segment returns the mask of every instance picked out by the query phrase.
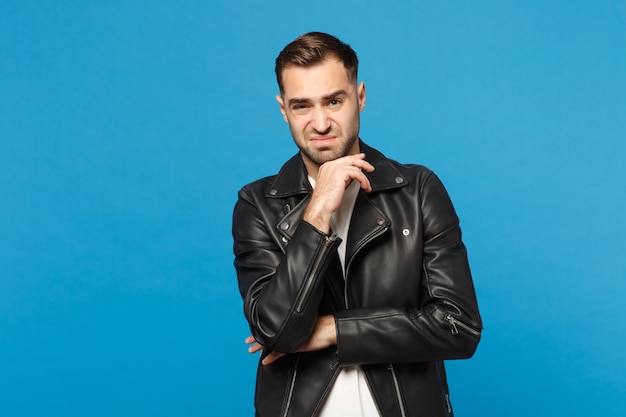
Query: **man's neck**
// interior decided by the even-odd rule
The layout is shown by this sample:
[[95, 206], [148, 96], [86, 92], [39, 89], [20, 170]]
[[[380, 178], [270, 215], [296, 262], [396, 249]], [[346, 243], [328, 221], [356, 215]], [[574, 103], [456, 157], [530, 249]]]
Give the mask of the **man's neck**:
[[316, 181], [318, 176], [319, 168], [320, 166], [315, 163], [301, 153], [302, 158], [308, 175]]

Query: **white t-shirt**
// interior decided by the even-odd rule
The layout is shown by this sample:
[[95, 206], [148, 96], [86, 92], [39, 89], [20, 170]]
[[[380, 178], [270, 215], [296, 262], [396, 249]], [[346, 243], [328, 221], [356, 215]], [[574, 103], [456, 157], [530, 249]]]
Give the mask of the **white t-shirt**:
[[[347, 366], [340, 369], [339, 374], [330, 390], [326, 399], [319, 412], [318, 417], [380, 417], [363, 372], [359, 366]], [[359, 183], [353, 180], [346, 190], [340, 208], [332, 215], [331, 222], [332, 231], [343, 240], [338, 248], [338, 253], [345, 276], [345, 262], [346, 244], [349, 226], [354, 206], [360, 187]], [[315, 189], [315, 180], [309, 176], [310, 185]]]

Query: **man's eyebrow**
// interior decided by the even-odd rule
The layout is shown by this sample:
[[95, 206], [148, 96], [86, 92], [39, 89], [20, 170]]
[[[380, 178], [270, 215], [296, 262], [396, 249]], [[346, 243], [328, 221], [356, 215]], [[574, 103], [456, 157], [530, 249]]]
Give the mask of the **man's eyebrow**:
[[299, 104], [305, 104], [311, 100], [304, 98], [294, 98], [289, 100], [288, 104], [291, 106]]
[[339, 90], [335, 92], [322, 98], [326, 101], [330, 100], [335, 99], [341, 96], [345, 96], [348, 94], [343, 90]]
[[[346, 96], [347, 92], [344, 90], [339, 90], [327, 95], [322, 97], [322, 100], [327, 101], [335, 99], [342, 96]], [[309, 103], [311, 100], [307, 98], [293, 98], [288, 101], [288, 105], [290, 106]]]

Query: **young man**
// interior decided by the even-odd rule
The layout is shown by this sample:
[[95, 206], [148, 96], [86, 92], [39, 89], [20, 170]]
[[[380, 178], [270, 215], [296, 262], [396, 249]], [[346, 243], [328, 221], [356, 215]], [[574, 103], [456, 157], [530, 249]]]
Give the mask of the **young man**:
[[252, 335], [246, 341], [251, 353], [263, 350], [258, 368], [255, 404], [257, 417], [358, 416], [452, 416], [443, 360], [472, 357], [479, 341], [482, 325], [457, 216], [440, 180], [424, 166], [398, 164], [362, 142], [359, 137], [360, 115], [366, 104], [365, 85], [357, 82], [358, 57], [350, 47], [329, 34], [313, 32], [301, 36], [285, 47], [276, 60], [276, 74], [280, 91], [276, 101], [300, 151], [282, 167], [278, 174], [249, 184], [240, 191], [233, 218], [234, 254], [239, 286]]

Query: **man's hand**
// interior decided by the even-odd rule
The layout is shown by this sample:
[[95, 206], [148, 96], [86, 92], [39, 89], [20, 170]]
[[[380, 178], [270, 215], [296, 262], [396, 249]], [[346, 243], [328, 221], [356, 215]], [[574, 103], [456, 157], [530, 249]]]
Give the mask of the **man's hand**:
[[[325, 316], [320, 316], [310, 337], [298, 350], [298, 352], [306, 352], [320, 350], [337, 344], [336, 334], [336, 328], [334, 318], [331, 314]], [[253, 336], [250, 336], [245, 339], [246, 344], [252, 345], [248, 349], [249, 353], [255, 353], [263, 349], [263, 346], [256, 342]], [[285, 353], [276, 352], [274, 351], [267, 355], [262, 361], [262, 365], [267, 365], [286, 355]]]
[[344, 193], [349, 184], [354, 180], [358, 181], [362, 189], [367, 192], [371, 192], [371, 186], [369, 180], [362, 171], [371, 172], [375, 169], [369, 162], [365, 161], [365, 154], [361, 153], [354, 155], [350, 155], [327, 162], [321, 165], [319, 169], [315, 188], [310, 201], [303, 215], [303, 219], [321, 231], [329, 234], [330, 228], [330, 220], [332, 213], [338, 209], [343, 199]]

